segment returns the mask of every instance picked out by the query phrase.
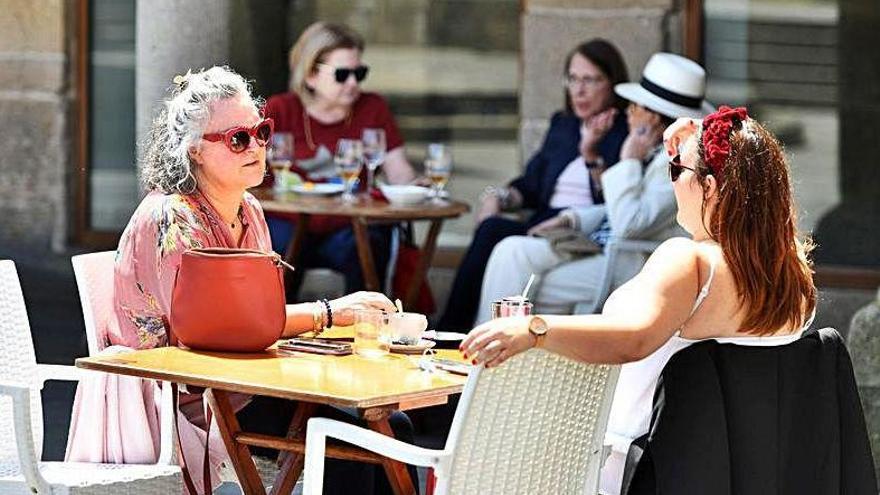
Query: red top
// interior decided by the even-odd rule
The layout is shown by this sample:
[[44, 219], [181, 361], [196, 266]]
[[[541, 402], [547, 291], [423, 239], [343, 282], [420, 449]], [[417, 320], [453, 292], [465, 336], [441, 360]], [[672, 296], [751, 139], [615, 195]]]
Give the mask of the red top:
[[[351, 117], [335, 123], [325, 124], [308, 115], [304, 110], [303, 104], [297, 94], [290, 92], [271, 96], [265, 105], [265, 116], [274, 119], [275, 132], [288, 132], [293, 133], [295, 160], [312, 159], [321, 145], [325, 146], [331, 154], [335, 152], [337, 141], [342, 138], [360, 139], [364, 128], [381, 128], [385, 130], [387, 148], [389, 152], [404, 144], [393, 116], [385, 99], [376, 93], [364, 92], [352, 106]], [[312, 143], [308, 143], [306, 127], [311, 131]]]
[[[381, 128], [385, 130], [387, 151], [390, 152], [404, 144], [395, 120], [385, 99], [376, 93], [364, 92], [353, 105], [350, 117], [334, 123], [325, 124], [306, 114], [302, 101], [296, 93], [288, 92], [269, 97], [265, 107], [265, 116], [274, 119], [274, 132], [288, 132], [293, 134], [295, 164], [290, 168], [307, 179], [309, 174], [296, 165], [296, 161], [314, 158], [319, 148], [323, 145], [331, 154], [335, 153], [337, 141], [342, 138], [360, 139], [364, 128]], [[309, 230], [316, 233], [328, 233], [348, 224], [348, 220], [316, 217], [311, 220]], [[361, 189], [365, 184], [365, 169], [361, 178]], [[308, 138], [307, 134], [311, 134], [311, 143]]]

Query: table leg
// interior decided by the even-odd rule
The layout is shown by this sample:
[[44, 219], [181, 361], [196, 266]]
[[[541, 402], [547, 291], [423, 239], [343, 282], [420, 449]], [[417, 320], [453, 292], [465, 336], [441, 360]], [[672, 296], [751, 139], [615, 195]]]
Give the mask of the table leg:
[[359, 217], [352, 217], [351, 221], [355, 237], [365, 288], [371, 291], [381, 291], [381, 285], [377, 275], [372, 253], [366, 219]]
[[295, 284], [296, 279], [302, 277], [304, 273], [297, 264], [307, 233], [307, 228], [309, 221], [310, 215], [306, 214], [300, 214], [296, 221], [293, 235], [289, 241], [284, 254], [285, 261], [298, 269], [295, 273], [285, 269], [285, 289], [287, 294], [290, 294]]
[[205, 390], [205, 395], [213, 412], [222, 438], [244, 493], [248, 494], [265, 495], [265, 490], [250, 452], [248, 446], [238, 443], [235, 438], [241, 431], [240, 427], [229, 399], [229, 393], [225, 391], [211, 388]]
[[414, 308], [417, 301], [419, 290], [424, 280], [428, 269], [432, 260], [443, 221], [442, 219], [433, 219], [431, 223], [428, 235], [422, 248], [421, 256], [405, 293], [404, 304], [405, 308]]
[[[413, 495], [416, 493], [414, 485], [414, 480], [412, 480], [405, 464], [391, 459], [382, 457], [382, 464], [391, 485], [393, 491], [395, 495]], [[394, 435], [387, 417], [375, 421], [367, 420], [368, 426], [373, 431], [389, 436], [393, 438]]]
[[[292, 452], [281, 451], [278, 458], [279, 472], [273, 485], [272, 494], [286, 494], [291, 493], [304, 467], [304, 455]], [[287, 435], [288, 439], [298, 438], [305, 442], [305, 434], [307, 421], [314, 415], [319, 406], [313, 403], [299, 402], [297, 406], [289, 427]]]

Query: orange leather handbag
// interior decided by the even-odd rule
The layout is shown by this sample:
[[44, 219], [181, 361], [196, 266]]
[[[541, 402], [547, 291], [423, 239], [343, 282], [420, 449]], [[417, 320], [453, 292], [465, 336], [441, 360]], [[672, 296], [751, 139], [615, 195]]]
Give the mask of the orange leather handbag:
[[293, 269], [276, 254], [244, 249], [199, 248], [187, 250], [183, 253], [172, 294], [170, 325], [172, 337], [191, 349], [228, 352], [256, 352], [264, 350], [281, 338], [286, 319], [285, 298], [283, 275], [284, 266]]

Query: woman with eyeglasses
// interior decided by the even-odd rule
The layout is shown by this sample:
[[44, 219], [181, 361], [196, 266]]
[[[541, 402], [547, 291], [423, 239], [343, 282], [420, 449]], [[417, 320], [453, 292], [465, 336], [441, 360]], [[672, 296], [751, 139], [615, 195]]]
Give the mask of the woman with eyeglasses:
[[[494, 248], [502, 239], [515, 235], [524, 235], [533, 227], [555, 216], [564, 209], [603, 203], [600, 176], [606, 168], [618, 162], [621, 146], [628, 133], [626, 117], [623, 111], [627, 102], [614, 94], [613, 86], [628, 80], [627, 69], [619, 52], [609, 41], [594, 39], [576, 46], [567, 56], [562, 77], [565, 108], [553, 115], [542, 146], [530, 159], [523, 174], [502, 187], [490, 186], [483, 191], [477, 216], [478, 227], [456, 275], [445, 311], [437, 326], [441, 330], [464, 331], [472, 327], [476, 314], [485, 267]], [[522, 210], [533, 211], [525, 221], [516, 221], [500, 214]]]
[[808, 327], [815, 311], [817, 294], [808, 257], [812, 244], [799, 238], [789, 170], [781, 143], [760, 123], [748, 116], [746, 109], [723, 107], [703, 119], [681, 118], [663, 132], [669, 173], [678, 209], [676, 220], [692, 237], [670, 239], [658, 247], [638, 274], [610, 295], [600, 315], [540, 316], [495, 319], [475, 328], [462, 344], [462, 352], [475, 363], [493, 367], [534, 346], [577, 360], [594, 363], [622, 363], [605, 439], [613, 448], [602, 470], [600, 494], [618, 494], [631, 441], [648, 433], [654, 394], [661, 371], [674, 353], [705, 339], [747, 346], [778, 346], [796, 341]]
[[[679, 55], [663, 52], [652, 55], [644, 68], [639, 82], [622, 83], [614, 87], [616, 93], [630, 102], [626, 112], [630, 131], [621, 149], [619, 162], [601, 175], [605, 204], [569, 208], [531, 229], [528, 236], [511, 236], [500, 242], [494, 249], [487, 266], [482, 288], [477, 323], [489, 321], [491, 301], [511, 295], [511, 288], [524, 286], [532, 273], [540, 276], [540, 282], [530, 295], [537, 313], [571, 314], [580, 303], [595, 304], [612, 258], [601, 250], [612, 240], [648, 240], [660, 242], [683, 233], [675, 222], [676, 205], [667, 169], [668, 156], [663, 152], [662, 133], [677, 117], [701, 118], [715, 110], [705, 99], [706, 78], [704, 69], [695, 62]], [[645, 262], [645, 255], [631, 252], [618, 252], [611, 268], [610, 290], [634, 276]], [[544, 231], [561, 228], [592, 244], [596, 253], [568, 253], [540, 234]]]
[[[102, 332], [100, 346], [105, 354], [169, 345], [167, 327], [174, 283], [183, 252], [191, 248], [245, 248], [269, 252], [272, 246], [260, 203], [246, 190], [262, 183], [266, 170], [266, 145], [273, 131], [273, 120], [259, 116], [259, 106], [244, 78], [225, 67], [215, 67], [176, 78], [173, 92], [152, 125], [140, 172], [147, 194], [131, 218], [120, 240], [114, 268], [113, 308], [115, 316], [110, 326]], [[159, 424], [154, 382], [101, 373], [81, 382], [77, 391], [66, 456], [67, 461], [119, 463], [156, 463], [159, 450]], [[332, 323], [352, 325], [354, 310], [364, 308], [394, 311], [393, 303], [380, 293], [360, 292], [337, 299], [288, 305], [284, 337], [319, 330]], [[179, 423], [180, 438], [189, 472], [200, 492], [203, 485], [202, 468], [206, 430], [201, 394], [181, 394], [180, 409], [187, 420]], [[220, 436], [209, 441], [212, 486], [219, 484], [219, 464], [228, 458]], [[398, 434], [412, 435], [408, 419], [400, 413], [392, 424]], [[328, 417], [355, 419], [340, 410], [327, 410]], [[243, 407], [251, 398], [239, 394], [234, 401], [237, 408]], [[363, 468], [345, 471], [354, 480]]]
[[[360, 86], [370, 72], [361, 59], [365, 45], [362, 37], [345, 25], [317, 21], [305, 29], [290, 51], [290, 91], [270, 97], [265, 108], [265, 115], [275, 120], [276, 132], [291, 132], [295, 141], [293, 170], [308, 180], [322, 180], [321, 175], [332, 168], [332, 158], [340, 138], [361, 139], [364, 128], [384, 129], [387, 150], [382, 169], [388, 181], [393, 184], [406, 184], [417, 178], [405, 155], [404, 143], [386, 100], [378, 94], [362, 91]], [[353, 232], [347, 219], [314, 216], [309, 223], [309, 235], [302, 251], [301, 264], [306, 267], [317, 266], [332, 268], [344, 274], [348, 291], [361, 290], [364, 285]], [[385, 273], [390, 247], [390, 228], [381, 226], [368, 229], [377, 273]], [[293, 217], [271, 214], [268, 219], [274, 248], [283, 253], [294, 230]], [[361, 190], [366, 186], [366, 170], [361, 175]]]

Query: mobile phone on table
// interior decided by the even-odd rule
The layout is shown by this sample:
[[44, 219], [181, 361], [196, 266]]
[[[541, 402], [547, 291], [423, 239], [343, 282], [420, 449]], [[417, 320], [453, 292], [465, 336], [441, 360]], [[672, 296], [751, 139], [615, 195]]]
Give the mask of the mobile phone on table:
[[347, 355], [352, 353], [352, 347], [351, 343], [345, 342], [339, 342], [323, 339], [291, 338], [279, 344], [277, 349], [285, 351], [295, 351], [319, 354], [334, 355]]
[[437, 368], [451, 373], [463, 375], [468, 375], [473, 366], [466, 363], [449, 359], [437, 358], [433, 358], [432, 362]]

